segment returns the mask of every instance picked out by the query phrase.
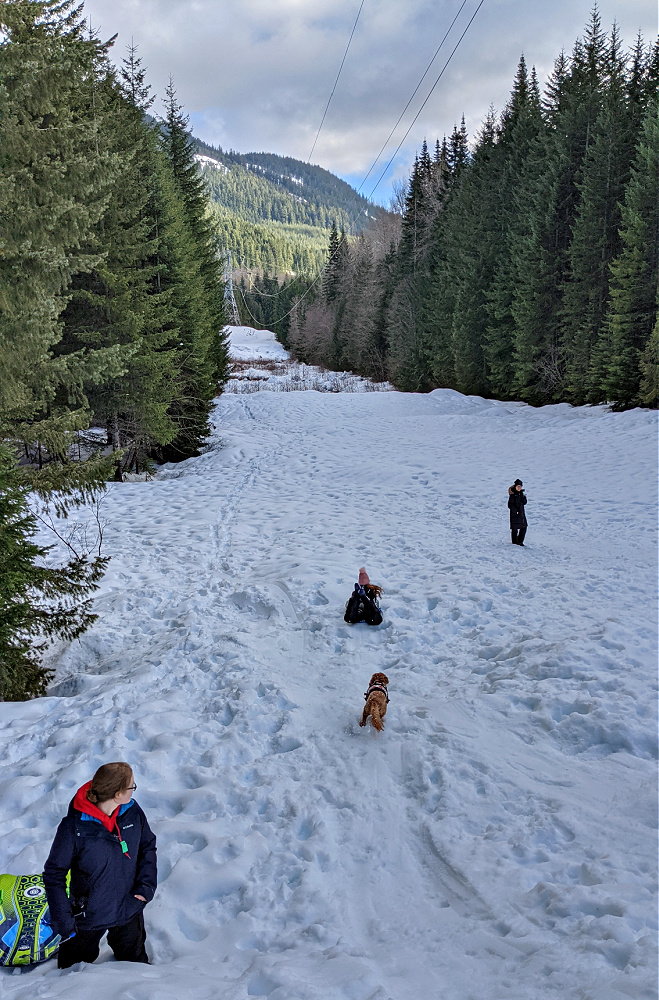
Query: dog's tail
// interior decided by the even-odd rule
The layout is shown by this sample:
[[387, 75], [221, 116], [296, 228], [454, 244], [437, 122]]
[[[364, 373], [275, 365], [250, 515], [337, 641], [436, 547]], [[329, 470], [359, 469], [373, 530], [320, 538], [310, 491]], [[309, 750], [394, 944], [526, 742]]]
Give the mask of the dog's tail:
[[371, 718], [373, 726], [379, 731], [382, 731], [384, 727], [383, 721], [380, 714], [380, 709], [378, 704], [374, 703], [371, 708]]

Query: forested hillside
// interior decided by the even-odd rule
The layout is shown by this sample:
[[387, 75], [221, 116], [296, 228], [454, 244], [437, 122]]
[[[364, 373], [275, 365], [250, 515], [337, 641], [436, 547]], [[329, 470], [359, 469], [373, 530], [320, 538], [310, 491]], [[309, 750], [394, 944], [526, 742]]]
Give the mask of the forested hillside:
[[222, 248], [232, 251], [235, 265], [243, 269], [273, 274], [312, 273], [323, 264], [332, 223], [347, 233], [357, 233], [369, 219], [378, 217], [383, 210], [372, 205], [345, 182], [323, 168], [290, 158], [267, 153], [246, 153], [226, 152], [195, 139], [197, 156], [212, 206], [214, 222]]
[[630, 51], [625, 51], [616, 28], [606, 37], [595, 9], [583, 38], [577, 41], [570, 56], [561, 55], [542, 95], [536, 77], [521, 58], [510, 100], [499, 117], [491, 112], [472, 144], [463, 125], [430, 152], [425, 144], [414, 165], [403, 212], [400, 238], [393, 248], [381, 240], [378, 226], [369, 226], [355, 242], [336, 234], [324, 274], [322, 294], [310, 305], [308, 295], [291, 320], [290, 345], [298, 359], [388, 380], [406, 391], [444, 387], [500, 399], [522, 399], [535, 404], [557, 401], [656, 406], [659, 393], [659, 326], [657, 320], [659, 260], [659, 44], [646, 45], [640, 36]]

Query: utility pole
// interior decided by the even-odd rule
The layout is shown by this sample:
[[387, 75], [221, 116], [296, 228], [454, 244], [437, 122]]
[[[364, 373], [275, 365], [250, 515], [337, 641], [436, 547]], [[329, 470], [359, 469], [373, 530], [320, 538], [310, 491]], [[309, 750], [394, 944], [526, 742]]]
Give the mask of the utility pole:
[[232, 275], [232, 262], [231, 251], [227, 251], [224, 260], [224, 281], [225, 285], [224, 296], [224, 301], [226, 305], [230, 324], [236, 326], [240, 326], [241, 322], [234, 294]]

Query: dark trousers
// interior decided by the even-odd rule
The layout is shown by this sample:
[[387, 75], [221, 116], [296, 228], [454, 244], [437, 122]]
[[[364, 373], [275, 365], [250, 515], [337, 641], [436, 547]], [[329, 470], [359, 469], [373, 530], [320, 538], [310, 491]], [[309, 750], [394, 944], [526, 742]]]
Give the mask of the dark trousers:
[[[149, 964], [145, 948], [146, 935], [142, 913], [139, 913], [125, 925], [108, 929], [108, 943], [118, 961], [128, 961]], [[99, 946], [106, 929], [99, 930], [77, 930], [75, 936], [61, 944], [58, 953], [58, 968], [63, 969], [82, 961], [93, 963], [99, 955]]]
[[527, 529], [525, 524], [522, 528], [511, 528], [511, 536], [513, 544], [523, 544]]

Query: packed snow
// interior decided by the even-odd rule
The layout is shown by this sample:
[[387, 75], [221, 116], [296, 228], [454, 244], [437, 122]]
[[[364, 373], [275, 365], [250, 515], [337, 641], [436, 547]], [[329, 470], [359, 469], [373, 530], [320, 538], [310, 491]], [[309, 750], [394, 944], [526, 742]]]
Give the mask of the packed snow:
[[[612, 1000], [656, 997], [657, 704], [656, 699], [656, 413], [492, 402], [441, 389], [424, 396], [394, 392], [267, 392], [225, 394], [217, 400], [212, 438], [200, 457], [162, 468], [153, 481], [109, 485], [104, 546], [112, 560], [95, 604], [100, 619], [80, 640], [52, 652], [57, 675], [48, 698], [0, 706], [0, 865], [12, 874], [41, 871], [56, 827], [74, 792], [102, 762], [124, 759], [134, 767], [138, 799], [158, 836], [160, 887], [145, 912], [150, 967], [115, 962], [106, 944], [97, 963], [59, 972], [54, 963], [0, 975], [2, 998], [93, 1000], [421, 1000]], [[345, 625], [344, 606], [362, 564], [384, 589], [382, 626]], [[375, 670], [388, 673], [390, 699], [384, 733], [358, 726], [368, 680]], [[509, 543], [507, 488], [517, 476], [525, 482], [529, 528], [524, 550]], [[243, 360], [283, 357], [271, 334], [234, 330], [234, 354]]]
[[244, 326], [229, 326], [230, 355], [233, 359], [254, 361], [259, 360], [270, 360], [283, 362], [289, 360], [289, 354], [285, 349], [275, 338], [272, 332], [267, 330], [260, 330]]

